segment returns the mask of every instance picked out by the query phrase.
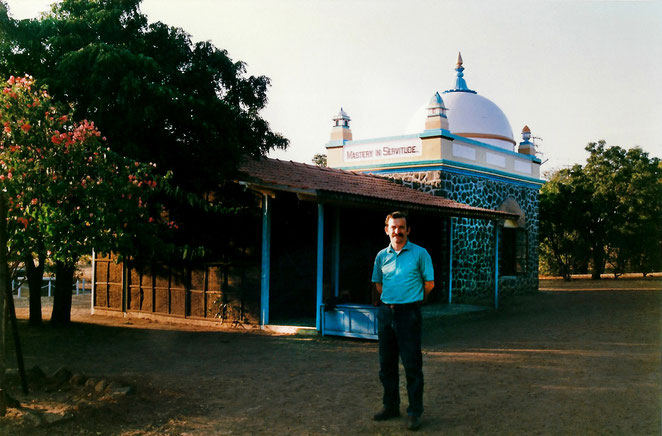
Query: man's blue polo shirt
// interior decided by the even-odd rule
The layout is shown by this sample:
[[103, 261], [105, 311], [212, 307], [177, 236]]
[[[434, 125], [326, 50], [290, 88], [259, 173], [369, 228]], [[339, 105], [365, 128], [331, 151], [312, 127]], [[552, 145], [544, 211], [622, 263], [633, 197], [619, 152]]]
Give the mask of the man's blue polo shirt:
[[431, 258], [427, 250], [408, 241], [398, 255], [390, 244], [377, 254], [374, 264], [372, 278], [373, 283], [382, 283], [382, 289], [381, 300], [387, 304], [405, 304], [424, 300], [424, 282], [434, 280], [434, 273]]

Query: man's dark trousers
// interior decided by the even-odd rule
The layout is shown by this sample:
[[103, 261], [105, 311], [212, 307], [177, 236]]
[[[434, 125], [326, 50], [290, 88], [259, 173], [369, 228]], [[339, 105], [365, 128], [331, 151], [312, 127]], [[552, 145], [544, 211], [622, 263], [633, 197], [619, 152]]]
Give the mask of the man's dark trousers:
[[379, 376], [384, 389], [383, 403], [386, 408], [397, 410], [400, 404], [398, 358], [402, 360], [405, 371], [409, 404], [407, 411], [408, 415], [421, 416], [423, 409], [423, 388], [424, 384], [422, 368], [421, 336], [422, 318], [419, 304], [401, 305], [389, 305], [381, 304], [378, 313], [378, 329], [380, 369]]

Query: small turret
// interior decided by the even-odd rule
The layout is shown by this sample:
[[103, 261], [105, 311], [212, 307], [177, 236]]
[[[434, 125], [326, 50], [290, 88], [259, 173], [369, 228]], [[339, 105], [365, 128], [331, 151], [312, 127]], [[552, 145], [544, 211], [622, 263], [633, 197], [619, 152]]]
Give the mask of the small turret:
[[349, 116], [344, 111], [341, 106], [340, 112], [333, 118], [334, 124], [332, 128], [331, 135], [330, 137], [331, 141], [352, 140], [352, 133], [349, 124], [351, 120]]
[[447, 109], [440, 94], [437, 91], [431, 98], [427, 108], [428, 112], [425, 124], [425, 130], [433, 130], [440, 129], [449, 130], [449, 123], [446, 114]]
[[518, 153], [535, 156], [535, 144], [530, 142], [531, 136], [531, 132], [529, 126], [525, 125], [522, 131], [522, 137], [523, 141], [519, 143], [518, 149]]

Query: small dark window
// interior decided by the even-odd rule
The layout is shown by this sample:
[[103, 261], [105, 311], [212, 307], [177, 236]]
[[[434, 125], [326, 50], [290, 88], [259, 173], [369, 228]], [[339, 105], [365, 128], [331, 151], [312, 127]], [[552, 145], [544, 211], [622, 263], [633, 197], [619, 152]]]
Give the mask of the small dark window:
[[517, 228], [502, 228], [499, 249], [499, 270], [501, 276], [509, 276], [521, 274], [526, 272], [528, 244], [528, 236], [525, 229]]

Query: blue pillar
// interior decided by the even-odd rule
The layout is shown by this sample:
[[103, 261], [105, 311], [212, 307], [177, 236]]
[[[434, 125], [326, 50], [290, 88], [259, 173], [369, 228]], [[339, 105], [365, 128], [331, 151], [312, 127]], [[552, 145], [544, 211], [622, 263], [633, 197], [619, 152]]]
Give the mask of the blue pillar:
[[318, 206], [318, 221], [317, 244], [317, 275], [316, 288], [317, 292], [316, 307], [316, 329], [321, 332], [321, 319], [320, 308], [323, 303], [323, 278], [324, 258], [323, 254], [324, 250], [324, 206], [320, 203]]
[[339, 297], [339, 273], [340, 251], [340, 210], [336, 208], [334, 215], [333, 243], [332, 274], [332, 280], [333, 286], [334, 296]]
[[453, 248], [453, 217], [449, 217], [448, 226], [449, 224], [449, 232], [448, 230], [449, 238], [449, 265], [448, 288], [448, 303], [451, 304], [452, 302], [452, 293], [453, 271], [453, 255], [454, 257]]
[[270, 274], [270, 257], [271, 235], [271, 200], [269, 196], [264, 194], [262, 204], [262, 251], [261, 274], [261, 290], [260, 313], [260, 325], [265, 325], [269, 324], [269, 296]]
[[499, 228], [498, 221], [494, 221], [495, 233], [495, 259], [494, 278], [495, 282], [494, 299], [494, 303], [495, 309], [498, 309], [499, 284]]

